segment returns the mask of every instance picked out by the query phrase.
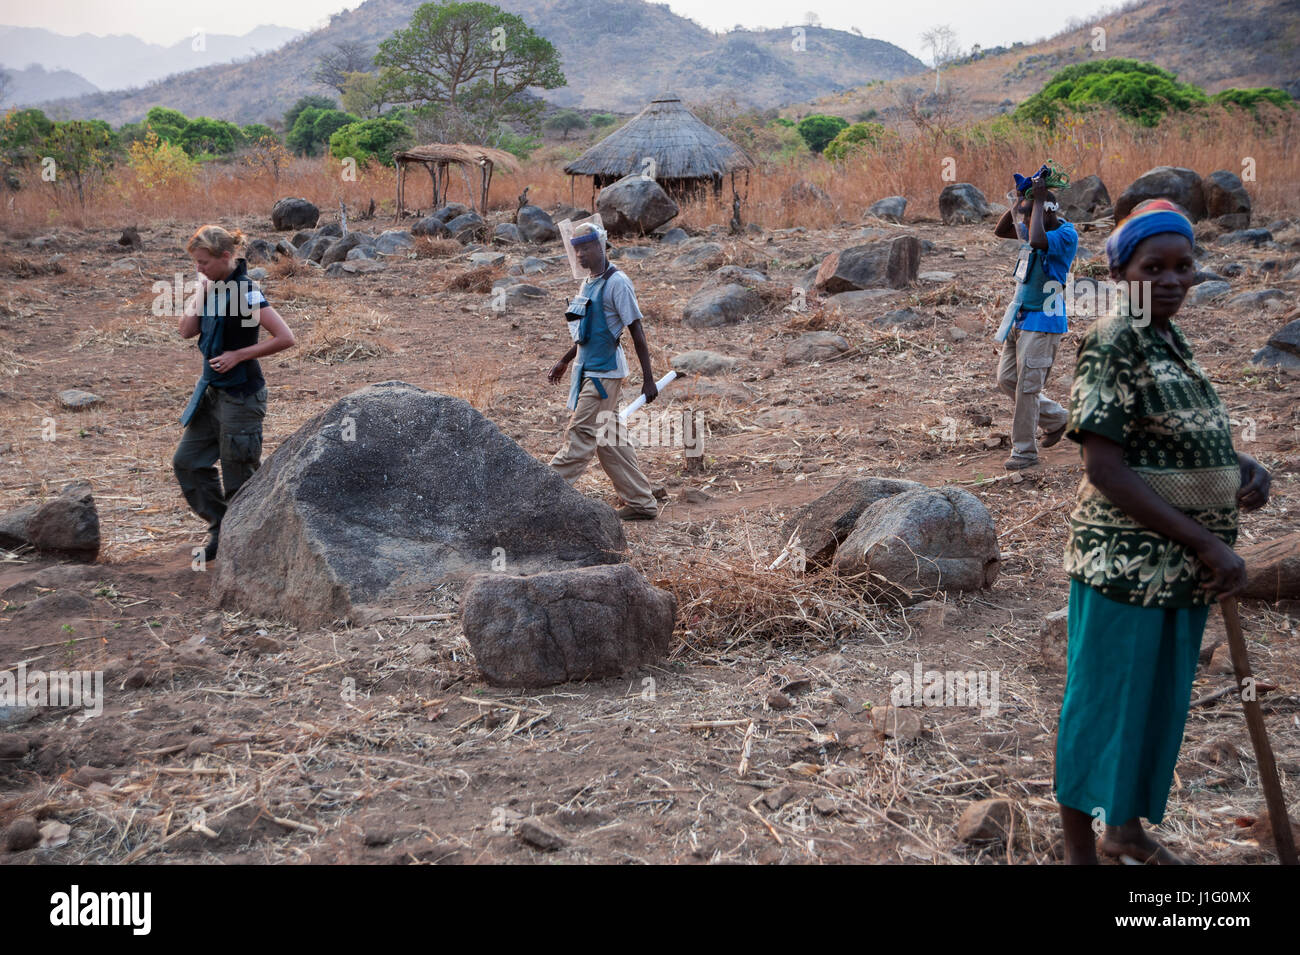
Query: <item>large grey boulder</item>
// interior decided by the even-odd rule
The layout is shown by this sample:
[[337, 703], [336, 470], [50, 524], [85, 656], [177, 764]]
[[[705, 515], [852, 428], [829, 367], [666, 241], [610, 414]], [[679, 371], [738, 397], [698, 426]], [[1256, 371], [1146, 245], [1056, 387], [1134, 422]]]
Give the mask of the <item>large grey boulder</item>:
[[783, 355], [784, 364], [790, 365], [824, 361], [848, 351], [850, 347], [849, 342], [842, 336], [836, 333], [827, 331], [815, 331], [802, 334], [786, 346]]
[[26, 545], [48, 554], [91, 562], [97, 558], [101, 542], [99, 521], [89, 482], [79, 481], [67, 485], [58, 495], [43, 503], [32, 504], [0, 515], [0, 546], [13, 551]]
[[1231, 286], [1227, 281], [1219, 280], [1208, 280], [1194, 286], [1188, 293], [1184, 304], [1193, 306], [1221, 299], [1232, 292]]
[[287, 197], [279, 200], [273, 205], [271, 215], [273, 227], [277, 231], [285, 231], [293, 229], [309, 229], [315, 227], [319, 218], [319, 210], [312, 202], [300, 197]]
[[941, 191], [938, 202], [942, 221], [945, 225], [966, 224], [977, 224], [993, 213], [982, 191], [970, 183], [950, 183]]
[[334, 240], [322, 254], [319, 259], [319, 263], [325, 268], [336, 262], [341, 262], [348, 259], [348, 253], [354, 249], [364, 244], [365, 237], [360, 233], [351, 231], [345, 235]]
[[1115, 204], [1114, 216], [1117, 223], [1126, 217], [1139, 202], [1154, 198], [1166, 198], [1181, 206], [1193, 222], [1206, 218], [1206, 205], [1201, 177], [1193, 170], [1181, 167], [1160, 166], [1147, 171], [1126, 188]]
[[482, 236], [486, 231], [486, 222], [480, 215], [471, 211], [456, 217], [446, 223], [447, 228], [452, 236], [463, 244], [467, 243]]
[[674, 268], [691, 268], [702, 267], [716, 270], [725, 260], [725, 251], [720, 243], [712, 242], [699, 242], [685, 247], [683, 251], [671, 261]]
[[597, 200], [597, 210], [610, 236], [630, 234], [648, 234], [675, 217], [679, 211], [678, 206], [656, 181], [633, 173], [603, 188]]
[[472, 211], [470, 208], [460, 203], [452, 202], [431, 213], [430, 217], [445, 224], [463, 215]]
[[1058, 190], [1057, 195], [1061, 216], [1069, 221], [1076, 222], [1090, 221], [1105, 215], [1112, 205], [1110, 196], [1102, 180], [1097, 175], [1088, 175]]
[[525, 205], [518, 210], [516, 224], [523, 238], [530, 243], [542, 243], [557, 240], [560, 235], [558, 228], [555, 224], [550, 215], [540, 208], [532, 205]]
[[785, 521], [780, 531], [782, 548], [796, 534], [808, 560], [823, 563], [831, 559], [839, 545], [848, 537], [867, 508], [884, 498], [908, 491], [925, 489], [924, 485], [911, 481], [872, 477], [862, 478], [844, 478], [826, 493], [798, 509]]
[[743, 285], [732, 283], [717, 287], [707, 287], [697, 292], [683, 307], [683, 325], [692, 328], [705, 328], [737, 324], [760, 313], [763, 305], [762, 300], [758, 293]]
[[626, 545], [619, 520], [609, 506], [576, 493], [553, 469], [537, 461], [464, 401], [393, 380], [355, 391], [306, 423], [278, 448], [234, 498], [223, 522], [220, 554], [215, 566], [214, 595], [221, 605], [306, 626], [322, 625], [339, 618], [364, 619], [366, 607], [415, 606], [437, 585], [500, 566], [515, 574], [618, 562]]
[[428, 236], [436, 238], [451, 238], [451, 232], [446, 223], [435, 216], [431, 215], [416, 222], [411, 229], [411, 234], [417, 236]]
[[1266, 366], [1300, 370], [1300, 320], [1295, 320], [1282, 327], [1268, 339], [1265, 347], [1257, 352], [1251, 359], [1253, 363]]
[[398, 255], [414, 250], [415, 242], [410, 232], [399, 229], [393, 229], [382, 232], [375, 241], [375, 251], [381, 255]]
[[1229, 170], [1218, 170], [1205, 177], [1202, 184], [1207, 216], [1220, 225], [1232, 229], [1245, 229], [1249, 227], [1251, 211], [1251, 199], [1240, 178]]
[[675, 618], [675, 599], [669, 593], [651, 585], [631, 565], [597, 566], [524, 576], [488, 572], [471, 577], [461, 598], [462, 627], [480, 668], [490, 684], [514, 687], [541, 687], [565, 682], [618, 676], [634, 668], [661, 660], [669, 649]]
[[815, 287], [828, 295], [871, 288], [902, 288], [916, 280], [921, 252], [920, 244], [916, 237], [908, 235], [888, 240], [875, 241], [833, 253], [824, 259], [817, 272]]
[[671, 368], [687, 374], [713, 375], [734, 370], [737, 363], [735, 358], [710, 350], [692, 350], [673, 356], [670, 361]]
[[906, 198], [902, 196], [892, 196], [878, 200], [869, 207], [868, 214], [879, 219], [897, 223], [902, 221], [907, 202]]
[[837, 550], [832, 564], [839, 575], [860, 577], [867, 587], [882, 587], [896, 599], [908, 604], [943, 591], [974, 591], [991, 586], [998, 574], [1000, 560], [995, 527], [987, 510], [975, 496], [963, 489], [947, 487], [910, 490], [878, 500], [864, 511], [852, 531]]
[[509, 244], [513, 244], [523, 242], [524, 238], [518, 226], [512, 223], [499, 223], [493, 227], [492, 237], [494, 241]]

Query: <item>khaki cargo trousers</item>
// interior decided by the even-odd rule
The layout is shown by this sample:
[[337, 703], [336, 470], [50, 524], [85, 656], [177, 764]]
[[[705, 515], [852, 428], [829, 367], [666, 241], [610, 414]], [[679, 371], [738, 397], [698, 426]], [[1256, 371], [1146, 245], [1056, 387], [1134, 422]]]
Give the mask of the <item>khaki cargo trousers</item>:
[[1021, 330], [1013, 326], [1003, 344], [997, 375], [999, 390], [1015, 399], [1011, 438], [1014, 457], [1036, 460], [1038, 455], [1036, 436], [1039, 426], [1045, 432], [1052, 432], [1067, 423], [1067, 410], [1041, 393], [1053, 365], [1062, 334]]
[[[208, 523], [210, 532], [217, 530], [224, 516], [228, 503], [260, 466], [263, 421], [266, 410], [268, 393], [266, 387], [243, 397], [231, 396], [222, 389], [208, 386], [175, 452], [172, 464], [178, 482], [189, 506]], [[219, 460], [221, 464], [221, 480], [214, 465]]]
[[591, 378], [584, 378], [568, 429], [566, 446], [553, 457], [550, 463], [568, 483], [573, 484], [588, 466], [593, 456], [597, 457], [619, 496], [630, 507], [650, 513], [657, 512], [657, 504], [649, 481], [639, 467], [635, 445], [622, 427], [617, 427], [618, 401], [624, 379], [614, 378], [600, 379], [608, 397], [601, 399]]

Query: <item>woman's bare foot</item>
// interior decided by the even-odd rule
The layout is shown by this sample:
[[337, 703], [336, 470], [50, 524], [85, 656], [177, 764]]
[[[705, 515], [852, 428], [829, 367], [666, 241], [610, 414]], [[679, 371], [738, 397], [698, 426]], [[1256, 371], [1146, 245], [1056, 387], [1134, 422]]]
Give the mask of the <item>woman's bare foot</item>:
[[1097, 842], [1098, 851], [1105, 855], [1116, 858], [1126, 856], [1142, 864], [1157, 865], [1188, 865], [1186, 861], [1153, 839], [1142, 827], [1139, 821], [1135, 819], [1121, 826], [1107, 826], [1103, 835]]

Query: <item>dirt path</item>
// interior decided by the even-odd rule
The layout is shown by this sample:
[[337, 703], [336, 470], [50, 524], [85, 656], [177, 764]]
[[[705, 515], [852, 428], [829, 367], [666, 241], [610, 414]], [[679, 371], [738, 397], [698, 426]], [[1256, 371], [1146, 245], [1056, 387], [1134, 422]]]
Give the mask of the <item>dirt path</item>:
[[[729, 634], [764, 621], [739, 610], [725, 634], [709, 614], [685, 615], [671, 659], [625, 679], [520, 695], [483, 684], [455, 619], [304, 631], [213, 610], [205, 576], [190, 568], [203, 526], [184, 507], [170, 470], [179, 413], [197, 372], [195, 349], [175, 336], [173, 319], [150, 316], [154, 282], [192, 271], [179, 248], [195, 224], [159, 224], [144, 233], [145, 251], [124, 256], [108, 231], [68, 234], [39, 254], [11, 237], [6, 250], [40, 261], [60, 251], [66, 273], [6, 281], [0, 293], [0, 510], [22, 505], [76, 477], [92, 482], [106, 541], [99, 564], [78, 567], [20, 557], [0, 564], [0, 666], [104, 670], [107, 702], [98, 719], [57, 711], [5, 725], [0, 763], [0, 829], [23, 812], [69, 825], [67, 843], [0, 861], [527, 862], [550, 859], [611, 862], [1051, 862], [1057, 850], [1051, 747], [1064, 672], [1038, 654], [1041, 618], [1064, 604], [1068, 584], [1060, 569], [1066, 517], [1080, 473], [1076, 448], [1065, 441], [1017, 483], [1002, 470], [1011, 407], [990, 385], [996, 358], [989, 336], [1005, 290], [1006, 252], [986, 231], [921, 223], [908, 227], [934, 244], [921, 269], [953, 271], [955, 279], [897, 292], [863, 310], [771, 311], [753, 324], [699, 332], [680, 325], [681, 306], [707, 273], [673, 268], [669, 250], [625, 265], [640, 295], [657, 371], [685, 349], [710, 348], [739, 359], [734, 372], [664, 394], [665, 405], [699, 408], [708, 424], [706, 474], [687, 475], [677, 448], [645, 448], [645, 469], [669, 496], [659, 522], [628, 526], [632, 562], [660, 583], [686, 565], [764, 567], [779, 553], [782, 517], [849, 474], [964, 485], [987, 505], [1002, 535], [1002, 574], [991, 590], [908, 611], [862, 604], [756, 638]], [[382, 275], [331, 279], [296, 274], [262, 283], [302, 346], [263, 363], [271, 388], [266, 455], [308, 418], [364, 384], [395, 378], [467, 398], [541, 461], [557, 449], [565, 420], [562, 389], [546, 386], [545, 372], [568, 344], [559, 313], [572, 281], [556, 265], [531, 279], [551, 293], [546, 301], [496, 315], [485, 294], [445, 290], [463, 258], [394, 261]], [[1255, 368], [1247, 359], [1285, 316], [1194, 307], [1179, 318], [1236, 419], [1255, 423], [1250, 451], [1274, 471], [1273, 502], [1244, 521], [1243, 542], [1294, 530], [1300, 457], [1298, 381]], [[1199, 862], [1265, 862], [1247, 820], [1263, 808], [1240, 711], [1223, 703], [1193, 711], [1163, 833]], [[1253, 604], [1244, 613], [1257, 673], [1280, 686], [1265, 709], [1291, 801], [1300, 793], [1297, 612]], [[888, 702], [892, 673], [924, 669], [996, 671], [1001, 681], [997, 715], [971, 707], [923, 708], [920, 738], [877, 740], [867, 705]], [[851, 244], [859, 228], [724, 240], [730, 262], [763, 266], [787, 286], [828, 251]], [[1011, 797], [1025, 814], [1014, 846], [958, 844], [954, 824], [972, 799]], [[854, 348], [845, 358], [817, 365], [785, 365], [782, 351], [802, 330], [837, 330]], [[1293, 303], [1297, 285], [1257, 271], [1266, 254], [1240, 251], [1241, 289], [1282, 287]], [[921, 329], [880, 330], [870, 318], [908, 304], [931, 320]], [[105, 403], [80, 414], [59, 409], [56, 393], [72, 386], [96, 392]], [[1047, 390], [1064, 401], [1079, 321]], [[613, 500], [597, 469], [579, 482], [584, 493]], [[454, 612], [457, 593], [448, 591], [427, 612]], [[1202, 673], [1195, 694], [1227, 681]], [[55, 420], [55, 441], [41, 440], [46, 417]], [[1084, 249], [1101, 249], [1096, 232], [1083, 234]]]

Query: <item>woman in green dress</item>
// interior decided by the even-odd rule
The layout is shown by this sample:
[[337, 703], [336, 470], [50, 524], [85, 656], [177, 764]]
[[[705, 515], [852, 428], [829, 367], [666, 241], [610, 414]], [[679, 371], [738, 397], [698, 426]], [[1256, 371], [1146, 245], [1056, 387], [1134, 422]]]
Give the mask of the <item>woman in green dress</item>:
[[1071, 577], [1068, 617], [1067, 679], [1058, 732], [1055, 779], [1067, 864], [1096, 864], [1098, 852], [1148, 863], [1181, 864], [1182, 860], [1150, 837], [1139, 820], [1158, 824], [1163, 816], [1181, 741], [1209, 604], [1241, 591], [1246, 579], [1244, 563], [1234, 552], [1238, 510], [1260, 508], [1268, 499], [1270, 476], [1252, 457], [1234, 451], [1227, 411], [1173, 319], [1195, 277], [1192, 226], [1176, 205], [1164, 199], [1141, 203], [1113, 232], [1106, 245], [1112, 281], [1132, 291], [1114, 316], [1097, 321], [1079, 344], [1067, 436], [1080, 444], [1085, 473], [1072, 514], [1064, 565]]

